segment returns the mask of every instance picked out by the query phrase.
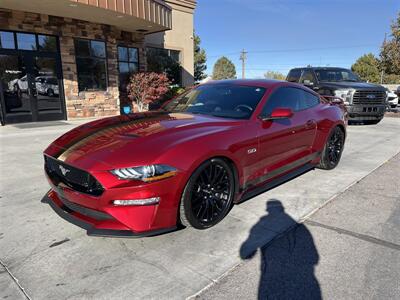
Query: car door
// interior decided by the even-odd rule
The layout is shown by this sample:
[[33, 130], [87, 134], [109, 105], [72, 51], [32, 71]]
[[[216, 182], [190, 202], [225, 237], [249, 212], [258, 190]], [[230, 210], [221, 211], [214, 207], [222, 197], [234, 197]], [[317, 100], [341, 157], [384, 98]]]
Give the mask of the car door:
[[291, 166], [298, 164], [308, 155], [311, 153], [311, 147], [315, 133], [316, 123], [311, 119], [309, 119], [307, 113], [302, 110], [302, 106], [304, 103], [304, 90], [293, 87], [280, 87], [269, 96], [261, 114], [262, 117], [268, 117], [275, 108], [289, 108], [294, 112], [291, 118], [267, 121], [260, 121], [259, 138], [259, 150], [258, 152], [260, 164], [260, 169], [259, 174], [264, 177], [273, 171], [277, 175], [289, 170]]
[[298, 97], [298, 107], [296, 113], [297, 117], [303, 121], [304, 125], [301, 129], [297, 134], [297, 138], [301, 140], [300, 153], [304, 156], [311, 154], [312, 150], [312, 146], [314, 143], [315, 137], [317, 132], [318, 114], [315, 110], [316, 106], [320, 104], [320, 97], [311, 92], [299, 88], [297, 89]]

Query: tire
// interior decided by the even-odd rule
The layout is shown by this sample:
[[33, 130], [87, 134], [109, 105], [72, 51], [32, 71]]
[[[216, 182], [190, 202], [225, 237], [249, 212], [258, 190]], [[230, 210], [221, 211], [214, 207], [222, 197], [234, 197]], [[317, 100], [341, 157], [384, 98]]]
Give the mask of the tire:
[[334, 169], [338, 164], [340, 160], [343, 151], [345, 136], [343, 131], [340, 127], [336, 126], [337, 127], [333, 128], [329, 135], [326, 143], [323, 150], [320, 161], [317, 167], [321, 169], [328, 170]]
[[198, 229], [207, 229], [219, 223], [228, 213], [232, 205], [235, 192], [235, 178], [234, 173], [230, 165], [222, 159], [218, 158], [214, 158], [205, 162], [196, 169], [191, 176], [186, 185], [182, 195], [179, 210], [180, 223], [186, 227], [192, 227]]

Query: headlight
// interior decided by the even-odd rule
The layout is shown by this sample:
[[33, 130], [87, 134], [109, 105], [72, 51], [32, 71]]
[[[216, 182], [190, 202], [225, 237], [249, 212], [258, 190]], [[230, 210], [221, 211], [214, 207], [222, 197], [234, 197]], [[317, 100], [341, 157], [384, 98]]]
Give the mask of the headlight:
[[149, 182], [159, 180], [170, 177], [176, 175], [177, 171], [175, 168], [165, 165], [148, 165], [150, 166], [131, 167], [112, 170], [111, 173], [115, 175], [120, 179], [127, 180], [140, 180], [145, 182]]
[[347, 105], [351, 104], [352, 100], [352, 93], [355, 91], [352, 89], [339, 89], [334, 91], [335, 96], [343, 99], [345, 105]]

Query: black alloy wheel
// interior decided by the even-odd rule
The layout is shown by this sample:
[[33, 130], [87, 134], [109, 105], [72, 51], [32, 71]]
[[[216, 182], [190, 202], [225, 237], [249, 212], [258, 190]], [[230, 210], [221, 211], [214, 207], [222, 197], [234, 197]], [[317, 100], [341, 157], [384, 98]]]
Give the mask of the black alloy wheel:
[[231, 207], [233, 201], [235, 188], [235, 178], [231, 166], [223, 160], [218, 158], [214, 158], [202, 164], [191, 176], [186, 186], [182, 196], [180, 208], [180, 220], [182, 224], [187, 227], [193, 227], [199, 229], [205, 229], [213, 226], [223, 219], [226, 215]]
[[329, 136], [323, 151], [319, 165], [319, 168], [329, 170], [335, 168], [338, 164], [341, 158], [342, 152], [343, 150], [345, 137], [342, 129], [336, 126], [331, 132]]

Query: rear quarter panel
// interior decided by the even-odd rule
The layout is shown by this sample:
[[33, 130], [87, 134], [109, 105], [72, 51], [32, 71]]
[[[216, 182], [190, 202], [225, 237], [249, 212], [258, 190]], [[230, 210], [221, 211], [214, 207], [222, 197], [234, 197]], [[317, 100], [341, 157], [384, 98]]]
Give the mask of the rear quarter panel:
[[346, 116], [345, 109], [339, 105], [333, 104], [323, 100], [315, 109], [315, 114], [317, 117], [317, 130], [316, 135], [313, 146], [313, 150], [318, 151], [322, 151], [329, 135], [330, 131], [336, 126], [340, 126], [344, 131], [346, 136], [346, 131], [347, 121]]

